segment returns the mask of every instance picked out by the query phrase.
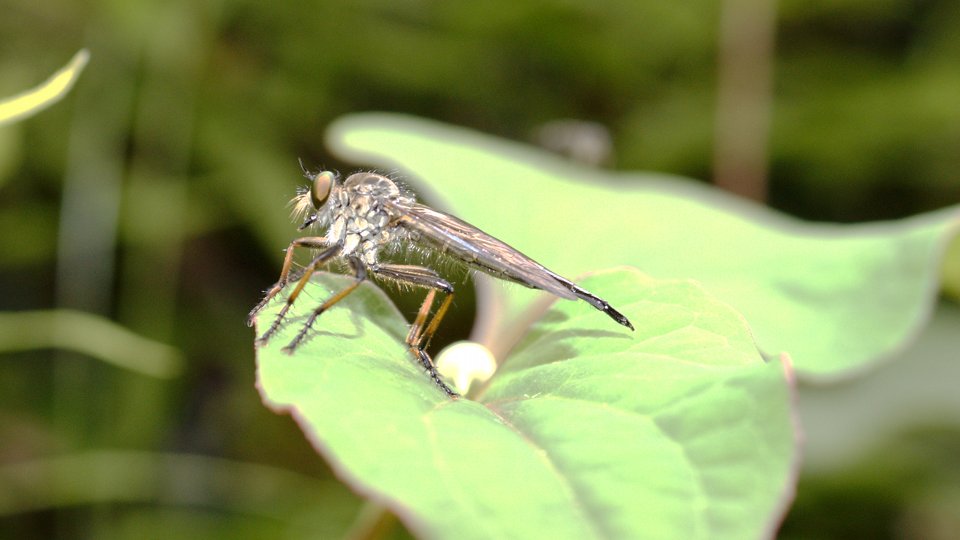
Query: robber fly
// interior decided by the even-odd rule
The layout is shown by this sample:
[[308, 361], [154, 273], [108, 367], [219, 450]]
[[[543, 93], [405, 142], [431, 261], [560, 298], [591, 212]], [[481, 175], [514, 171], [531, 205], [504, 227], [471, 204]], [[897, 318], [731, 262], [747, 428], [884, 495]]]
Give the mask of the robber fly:
[[[464, 221], [416, 202], [415, 198], [386, 176], [369, 172], [358, 172], [341, 181], [338, 174], [328, 171], [312, 174], [303, 169], [310, 183], [309, 189], [302, 189], [292, 201], [295, 215], [305, 217], [299, 231], [314, 226], [326, 226], [326, 233], [321, 236], [306, 236], [293, 240], [286, 249], [280, 277], [249, 315], [251, 325], [257, 313], [290, 282], [298, 280], [273, 322], [257, 340], [258, 346], [266, 343], [281, 327], [287, 314], [314, 272], [328, 261], [345, 260], [353, 270], [355, 281], [317, 306], [284, 350], [290, 354], [304, 341], [317, 317], [352, 292], [371, 275], [427, 290], [427, 295], [406, 337], [406, 345], [436, 384], [450, 397], [459, 396], [441, 378], [426, 350], [454, 297], [454, 287], [429, 267], [387, 263], [380, 260], [380, 252], [409, 243], [416, 243], [462, 262], [474, 269], [530, 288], [543, 290], [565, 299], [582, 299], [620, 324], [634, 330], [629, 320], [605, 301], [545, 267], [506, 244]], [[314, 251], [314, 257], [299, 275], [290, 275], [296, 248], [306, 248]], [[445, 295], [431, 318], [430, 313], [437, 292]]]

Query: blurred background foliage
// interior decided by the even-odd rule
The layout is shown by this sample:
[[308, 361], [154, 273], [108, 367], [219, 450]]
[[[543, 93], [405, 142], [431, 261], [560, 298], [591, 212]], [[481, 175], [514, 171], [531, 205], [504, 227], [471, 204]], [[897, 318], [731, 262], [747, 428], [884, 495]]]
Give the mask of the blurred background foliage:
[[[506, 0], [463, 3], [415, 0], [323, 1], [275, 4], [246, 0], [89, 2], [0, 0], [0, 96], [10, 96], [45, 79], [84, 46], [92, 59], [70, 97], [30, 120], [0, 128], [0, 312], [63, 308], [104, 316], [141, 336], [174, 346], [184, 358], [180, 371], [159, 377], [58, 350], [25, 350], [0, 356], [0, 476], [12, 488], [0, 494], [0, 534], [11, 537], [162, 537], [214, 537], [341, 536], [368, 527], [361, 501], [335, 480], [290, 419], [267, 412], [253, 387], [253, 351], [245, 317], [261, 290], [275, 279], [282, 249], [295, 233], [283, 206], [300, 180], [296, 161], [348, 171], [321, 144], [326, 124], [344, 113], [368, 110], [399, 111], [453, 123], [512, 139], [535, 142], [555, 120], [585, 120], [603, 143], [596, 160], [611, 168], [662, 170], [708, 181], [715, 177], [721, 29], [725, 9], [746, 12], [765, 3], [748, 0], [712, 2]], [[767, 203], [799, 217], [845, 222], [902, 217], [960, 202], [960, 4], [951, 0], [852, 0], [807, 2], [784, 0], [775, 13], [776, 38], [769, 65], [769, 132], [763, 132]], [[957, 430], [917, 417], [917, 428], [877, 447], [857, 467], [802, 477], [796, 505], [784, 524], [783, 537], [847, 537], [853, 530], [877, 538], [957, 531], [948, 516], [960, 475]], [[460, 334], [469, 324], [468, 309], [460, 309]]]

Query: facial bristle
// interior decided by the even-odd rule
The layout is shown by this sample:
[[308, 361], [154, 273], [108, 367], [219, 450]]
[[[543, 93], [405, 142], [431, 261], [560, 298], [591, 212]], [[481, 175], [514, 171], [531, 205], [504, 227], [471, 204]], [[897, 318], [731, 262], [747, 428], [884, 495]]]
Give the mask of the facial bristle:
[[302, 221], [314, 211], [309, 189], [304, 189], [302, 188], [297, 190], [297, 195], [290, 201], [291, 211], [291, 218], [295, 221]]

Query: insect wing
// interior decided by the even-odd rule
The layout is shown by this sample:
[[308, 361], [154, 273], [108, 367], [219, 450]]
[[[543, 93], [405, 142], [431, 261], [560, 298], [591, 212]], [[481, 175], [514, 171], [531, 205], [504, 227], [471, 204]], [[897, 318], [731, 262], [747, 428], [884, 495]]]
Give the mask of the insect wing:
[[572, 291], [562, 285], [561, 281], [567, 281], [510, 246], [475, 227], [453, 216], [432, 209], [423, 205], [415, 203], [402, 209], [404, 215], [399, 221], [399, 225], [420, 235], [423, 240], [432, 245], [441, 253], [452, 256], [485, 273], [533, 288], [544, 290], [562, 298], [573, 299], [578, 298]]

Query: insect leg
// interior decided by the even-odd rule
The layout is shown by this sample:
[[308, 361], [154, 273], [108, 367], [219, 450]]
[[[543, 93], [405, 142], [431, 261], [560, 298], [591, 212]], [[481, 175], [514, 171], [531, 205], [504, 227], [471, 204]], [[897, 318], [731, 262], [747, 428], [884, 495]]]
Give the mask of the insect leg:
[[[315, 257], [305, 269], [296, 286], [287, 298], [286, 302], [277, 315], [274, 321], [264, 334], [257, 339], [257, 345], [263, 345], [279, 328], [285, 316], [314, 272], [321, 265], [338, 254], [341, 249], [341, 245], [334, 245], [325, 250]], [[255, 309], [258, 310], [284, 286], [289, 272], [289, 265], [286, 261], [292, 260], [292, 250], [294, 242], [288, 250], [288, 254], [280, 280], [267, 294], [267, 298]]]
[[[366, 267], [354, 258], [350, 258], [349, 261], [355, 272], [355, 281], [340, 291], [329, 298], [316, 308], [315, 308], [293, 340], [282, 349], [289, 354], [293, 352], [300, 344], [306, 336], [316, 319], [323, 313], [354, 291], [367, 277], [366, 271]], [[294, 293], [297, 293], [302, 287], [304, 280], [302, 279]]]
[[[454, 297], [454, 287], [430, 269], [416, 266], [381, 264], [370, 269], [377, 275], [399, 282], [429, 289], [422, 305], [407, 336], [406, 342], [410, 350], [425, 369], [431, 378], [448, 396], [459, 397], [459, 395], [444, 382], [437, 371], [432, 359], [425, 350]], [[427, 325], [426, 321], [437, 291], [445, 293], [445, 298]]]
[[429, 324], [423, 332], [417, 337], [416, 345], [421, 349], [426, 349], [429, 345], [432, 338], [439, 326], [440, 322], [443, 318], [451, 305], [455, 294], [451, 290], [445, 297], [440, 306], [434, 314]]
[[[250, 312], [248, 316], [248, 326], [252, 326], [256, 316], [276, 294], [278, 294], [287, 283], [290, 278], [290, 272], [295, 248], [300, 247], [305, 247], [313, 249], [322, 249], [328, 247], [329, 244], [324, 237], [304, 237], [293, 240], [286, 249], [284, 261], [279, 279], [267, 292], [264, 297]], [[299, 279], [299, 274], [295, 279]]]
[[425, 324], [436, 295], [436, 289], [430, 289], [421, 306], [416, 317], [409, 330], [406, 339], [406, 343], [415, 343], [416, 338], [420, 335]]

